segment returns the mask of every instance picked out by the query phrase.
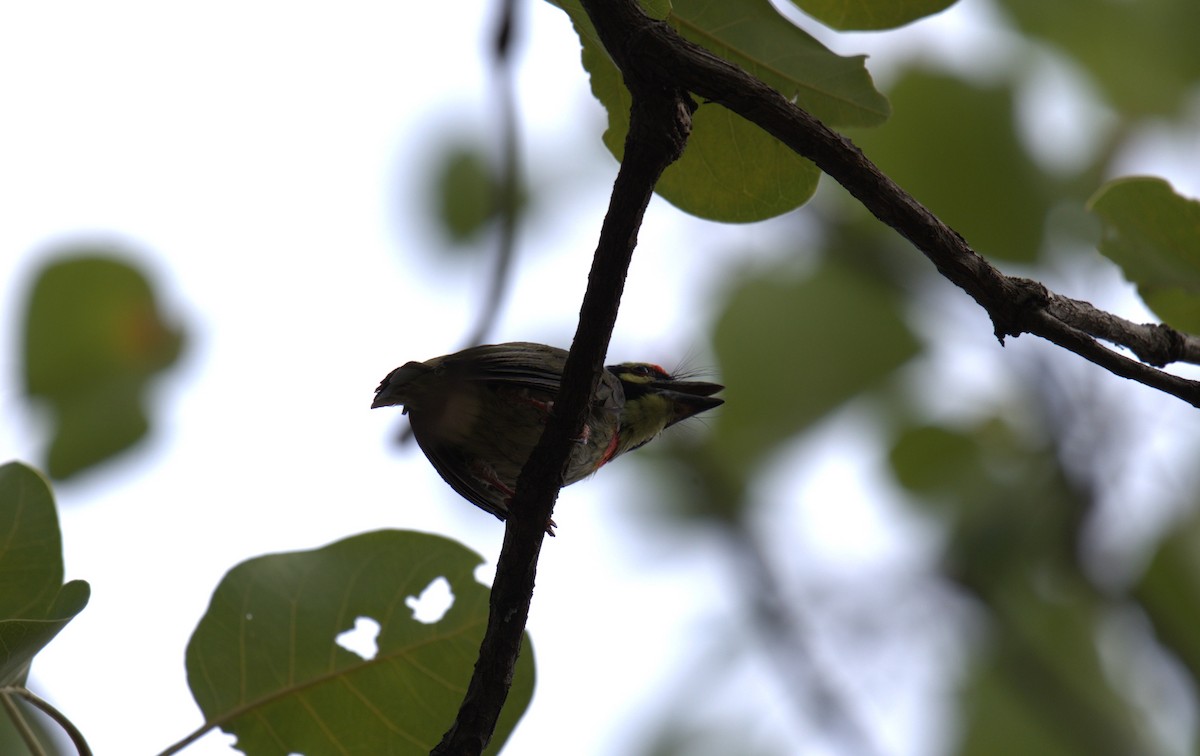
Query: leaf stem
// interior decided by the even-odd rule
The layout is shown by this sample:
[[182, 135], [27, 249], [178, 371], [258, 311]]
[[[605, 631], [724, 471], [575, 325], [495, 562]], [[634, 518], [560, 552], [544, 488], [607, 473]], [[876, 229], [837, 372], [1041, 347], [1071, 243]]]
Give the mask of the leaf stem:
[[207, 722], [180, 740], [172, 744], [158, 754], [157, 756], [170, 756], [180, 751], [198, 740], [214, 728], [215, 723]]
[[68, 717], [51, 704], [23, 686], [0, 687], [0, 699], [22, 735], [34, 756], [45, 756], [46, 752], [38, 741], [35, 734], [11, 697], [16, 696], [23, 698], [55, 721], [68, 736], [80, 756], [92, 756], [92, 752], [83, 735]]

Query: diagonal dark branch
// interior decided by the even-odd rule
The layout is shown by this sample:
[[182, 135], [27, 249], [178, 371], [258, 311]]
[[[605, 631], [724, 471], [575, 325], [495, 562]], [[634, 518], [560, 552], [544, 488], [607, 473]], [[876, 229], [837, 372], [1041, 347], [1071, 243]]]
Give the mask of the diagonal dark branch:
[[[679, 36], [666, 22], [653, 20], [641, 12], [633, 0], [613, 0], [588, 12], [598, 29], [604, 24], [620, 29], [605, 44], [628, 78], [630, 70], [669, 86], [679, 86], [705, 100], [722, 105], [754, 123], [833, 177], [871, 212], [919, 248], [947, 278], [971, 295], [990, 315], [997, 339], [1029, 333], [1049, 340], [1119, 375], [1168, 393], [1200, 407], [1200, 384], [1155, 368], [1174, 362], [1200, 363], [1200, 339], [1163, 325], [1137, 324], [1049, 290], [1038, 282], [1005, 275], [971, 248], [964, 239], [878, 169], [851, 141], [836, 133], [775, 90], [743, 70]], [[1099, 338], [1130, 350], [1143, 362], [1138, 362], [1102, 345]]]
[[573, 440], [580, 437], [614, 326], [627, 272], [644, 213], [661, 172], [682, 153], [689, 132], [694, 104], [682, 90], [641, 85], [636, 78], [626, 81], [633, 95], [630, 131], [593, 262], [573, 344], [565, 366], [561, 388], [545, 430], [518, 479], [491, 594], [489, 620], [476, 666], [457, 718], [432, 754], [443, 755], [478, 754], [486, 747], [508, 693], [530, 605], [542, 539], [563, 479], [563, 472]]

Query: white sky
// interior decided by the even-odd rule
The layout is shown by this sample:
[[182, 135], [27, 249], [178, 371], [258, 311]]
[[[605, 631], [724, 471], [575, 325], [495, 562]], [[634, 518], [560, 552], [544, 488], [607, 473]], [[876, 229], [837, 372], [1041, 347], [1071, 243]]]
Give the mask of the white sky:
[[[214, 2], [184, 5], [147, 1], [8, 3], [0, 11], [0, 100], [6, 104], [0, 152], [0, 305], [6, 326], [0, 336], [0, 457], [37, 462], [39, 425], [21, 406], [15, 355], [21, 298], [40, 252], [57, 241], [108, 237], [141, 249], [169, 314], [184, 322], [188, 339], [183, 362], [158, 384], [153, 442], [81, 480], [58, 486], [67, 576], [91, 582], [92, 603], [35, 662], [33, 685], [79, 725], [98, 754], [154, 754], [201, 724], [182, 666], [185, 644], [223, 573], [238, 562], [265, 553], [313, 548], [368, 529], [405, 528], [451, 535], [494, 561], [503, 529], [447, 489], [414, 447], [398, 454], [389, 442], [400, 414], [367, 410], [375, 384], [392, 366], [455, 349], [472, 321], [485, 281], [481, 268], [440, 263], [420, 199], [433, 134], [484, 128], [492, 104], [483, 42], [493, 4], [476, 2], [323, 4]], [[544, 548], [530, 627], [538, 657], [538, 690], [510, 746], [518, 754], [620, 754], [652, 728], [658, 694], [697, 653], [711, 627], [737, 615], [737, 595], [716, 545], [699, 536], [641, 532], [623, 511], [637, 491], [636, 465], [626, 461], [563, 493], [556, 513], [561, 535]], [[536, 1], [527, 7], [521, 75], [525, 150], [574, 208], [537, 221], [525, 236], [510, 306], [493, 337], [567, 344], [615, 165], [598, 146], [604, 117], [588, 91], [574, 35], [561, 12]], [[703, 349], [703, 326], [687, 314], [719, 285], [710, 273], [737, 253], [771, 247], [772, 226], [683, 228], [677, 212], [656, 200], [644, 227], [610, 356], [670, 364]], [[812, 524], [805, 559], [862, 567], [906, 561], [890, 533], [907, 526], [844, 483], [863, 455], [850, 432], [828, 451], [807, 450], [805, 474], [778, 488]], [[797, 727], [772, 677], [741, 663], [712, 717], [751, 718], [750, 743], [796, 750], [812, 733]], [[937, 736], [921, 716], [897, 725], [887, 707], [920, 709], [936, 699], [935, 681], [895, 694], [867, 718], [886, 721], [888, 753], [916, 753]], [[840, 480], [845, 504], [838, 516], [818, 515], [822, 480]], [[214, 735], [187, 749], [189, 754], [229, 754], [224, 735]], [[839, 53], [868, 49], [840, 39]], [[592, 604], [620, 610], [597, 616]]]

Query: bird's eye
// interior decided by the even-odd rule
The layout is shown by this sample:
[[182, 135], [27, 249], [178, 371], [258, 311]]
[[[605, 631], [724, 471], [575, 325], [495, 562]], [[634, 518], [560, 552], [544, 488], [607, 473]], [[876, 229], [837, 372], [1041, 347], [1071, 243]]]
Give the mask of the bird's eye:
[[633, 371], [639, 377], [659, 379], [670, 378], [669, 374], [660, 366], [652, 364], [638, 364], [634, 366]]

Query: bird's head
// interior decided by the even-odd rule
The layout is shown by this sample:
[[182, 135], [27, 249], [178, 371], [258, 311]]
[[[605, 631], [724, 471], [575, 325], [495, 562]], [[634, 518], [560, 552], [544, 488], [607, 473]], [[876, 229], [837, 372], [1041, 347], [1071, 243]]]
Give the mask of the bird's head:
[[683, 377], [672, 375], [657, 365], [646, 363], [622, 363], [605, 368], [620, 380], [624, 393], [625, 400], [621, 413], [617, 455], [638, 448], [651, 440], [667, 427], [696, 414], [719, 406], [725, 400], [711, 396], [723, 389], [722, 385], [709, 382], [687, 380]]

